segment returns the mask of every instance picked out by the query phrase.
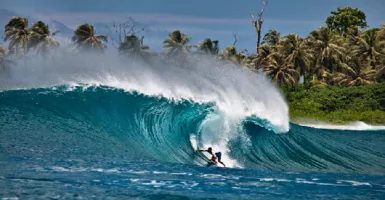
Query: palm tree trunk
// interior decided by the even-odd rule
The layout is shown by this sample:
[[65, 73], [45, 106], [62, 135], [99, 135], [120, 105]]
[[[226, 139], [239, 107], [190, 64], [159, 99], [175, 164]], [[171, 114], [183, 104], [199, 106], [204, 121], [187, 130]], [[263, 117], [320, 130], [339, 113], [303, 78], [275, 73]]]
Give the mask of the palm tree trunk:
[[304, 76], [304, 84], [305, 88], [310, 88], [310, 84], [311, 86], [310, 81], [312, 76], [311, 73], [307, 72], [305, 72], [303, 76]]

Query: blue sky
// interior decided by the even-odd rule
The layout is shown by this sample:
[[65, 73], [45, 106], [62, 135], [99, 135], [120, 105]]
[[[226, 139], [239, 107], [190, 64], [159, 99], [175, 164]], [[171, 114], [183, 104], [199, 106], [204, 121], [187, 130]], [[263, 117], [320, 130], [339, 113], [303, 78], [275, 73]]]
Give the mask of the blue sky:
[[[256, 34], [250, 20], [250, 13], [257, 14], [261, 8], [261, 0], [240, 0], [236, 1], [216, 0], [194, 0], [190, 1], [182, 0], [78, 0], [57, 1], [53, 0], [1, 0], [0, 7], [22, 14], [45, 20], [57, 20], [72, 28], [82, 23], [87, 22], [93, 24], [99, 24], [97, 27], [104, 27], [100, 24], [112, 25], [112, 20], [121, 21], [130, 16], [140, 23], [147, 26], [147, 30], [145, 34], [145, 42], [155, 49], [161, 49], [162, 41], [172, 30], [179, 29], [193, 38], [192, 42], [197, 43], [208, 37], [219, 40], [221, 49], [233, 44], [233, 33], [237, 34], [238, 42], [237, 49], [247, 49], [251, 52], [255, 52]], [[276, 29], [284, 35], [290, 33], [296, 33], [303, 37], [313, 30], [324, 25], [325, 18], [339, 6], [343, 7], [349, 6], [358, 8], [366, 12], [369, 27], [378, 27], [385, 22], [385, 0], [320, 0], [316, 1], [310, 0], [270, 0], [264, 15], [265, 22], [264, 27], [264, 33], [271, 29]], [[105, 34], [104, 30], [100, 28], [99, 32]]]

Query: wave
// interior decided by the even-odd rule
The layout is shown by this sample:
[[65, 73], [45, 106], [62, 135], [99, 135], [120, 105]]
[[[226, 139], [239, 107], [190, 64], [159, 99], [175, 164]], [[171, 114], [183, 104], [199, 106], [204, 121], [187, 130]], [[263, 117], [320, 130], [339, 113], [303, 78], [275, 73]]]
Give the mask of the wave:
[[[24, 143], [15, 146], [31, 145], [36, 146], [38, 138], [49, 137], [52, 141], [42, 147], [44, 153], [48, 151], [69, 138], [73, 140], [71, 149], [90, 143], [88, 147], [94, 152], [123, 149], [126, 156], [155, 159], [162, 162], [172, 162], [199, 165], [205, 165], [207, 157], [194, 151], [198, 148], [205, 148], [212, 146], [214, 150], [220, 150], [225, 154], [223, 158], [225, 163], [230, 167], [253, 168], [270, 170], [356, 172], [384, 174], [385, 170], [385, 135], [383, 131], [352, 131], [330, 130], [311, 128], [292, 124], [289, 132], [282, 134], [277, 134], [268, 128], [268, 121], [253, 117], [238, 121], [227, 117], [212, 103], [198, 103], [191, 101], [174, 101], [161, 97], [153, 97], [144, 95], [137, 92], [127, 92], [121, 89], [104, 86], [84, 87], [77, 87], [59, 86], [61, 87], [5, 91], [1, 92], [0, 116], [1, 134], [9, 134], [8, 139], [22, 134]], [[61, 147], [63, 154], [76, 154], [80, 153], [68, 149]], [[57, 139], [56, 134], [65, 135], [65, 139]]]
[[219, 110], [227, 116], [240, 119], [249, 116], [255, 116], [269, 121], [276, 132], [287, 132], [289, 128], [288, 106], [278, 89], [262, 76], [234, 65], [221, 62], [206, 57], [192, 58], [188, 59], [184, 66], [174, 65], [156, 60], [156, 64], [150, 64], [134, 60], [122, 59], [115, 55], [76, 54], [65, 52], [44, 63], [38, 60], [30, 60], [27, 67], [21, 64], [12, 68], [10, 72], [0, 79], [0, 90], [22, 89], [52, 87], [60, 85], [79, 86], [107, 86], [122, 89], [129, 92], [135, 91], [148, 96], [162, 97], [174, 101], [188, 100], [198, 103], [214, 103]]
[[359, 121], [355, 121], [357, 122], [352, 122], [345, 125], [338, 125], [322, 122], [312, 122], [298, 123], [302, 126], [305, 126], [322, 129], [328, 129], [347, 130], [385, 130], [385, 126], [374, 125], [366, 124], [365, 122]]
[[[0, 79], [0, 142], [8, 148], [18, 148], [23, 155], [28, 151], [46, 158], [50, 155], [56, 159], [97, 155], [102, 159], [119, 155], [130, 156], [136, 159], [148, 158], [163, 162], [173, 162], [186, 164], [205, 165], [207, 158], [204, 154], [195, 152], [197, 148], [213, 147], [214, 151], [224, 152], [223, 161], [231, 167], [254, 168], [272, 170], [297, 171], [327, 171], [340, 172], [385, 173], [385, 135], [380, 131], [356, 131], [324, 130], [289, 124], [288, 109], [285, 101], [276, 88], [261, 76], [232, 65], [225, 65], [204, 59], [196, 60], [186, 67], [167, 66], [159, 64], [155, 66], [121, 60], [109, 56], [87, 57], [74, 57], [54, 63], [29, 63], [32, 67], [17, 66]], [[87, 60], [91, 60], [97, 64], [87, 64]]]

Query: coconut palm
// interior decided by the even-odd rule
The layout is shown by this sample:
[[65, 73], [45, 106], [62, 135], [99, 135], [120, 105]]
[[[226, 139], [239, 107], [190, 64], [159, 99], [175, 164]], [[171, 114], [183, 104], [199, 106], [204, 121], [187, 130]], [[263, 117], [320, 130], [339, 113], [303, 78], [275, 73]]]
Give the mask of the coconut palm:
[[257, 73], [258, 73], [258, 69], [259, 69], [257, 66], [255, 61], [257, 60], [257, 54], [253, 54], [246, 56], [246, 57], [243, 61], [243, 66], [250, 69], [251, 70]]
[[285, 84], [289, 86], [293, 86], [297, 81], [299, 76], [299, 72], [292, 67], [286, 64], [285, 58], [279, 53], [278, 52], [274, 52], [268, 56], [268, 61], [267, 65], [263, 67], [263, 73], [269, 77], [271, 77], [273, 81], [279, 85]]
[[0, 68], [4, 68], [6, 65], [6, 59], [7, 49], [1, 46], [0, 47]]
[[134, 57], [138, 56], [142, 58], [145, 58], [149, 56], [150, 54], [150, 52], [148, 52], [149, 48], [149, 46], [143, 44], [144, 37], [143, 36], [140, 40], [136, 35], [128, 35], [130, 36], [126, 36], [122, 43], [120, 43], [120, 45], [118, 49], [119, 53], [122, 54], [130, 56], [134, 56]]
[[104, 42], [108, 42], [108, 40], [107, 36], [103, 35], [96, 35], [95, 27], [86, 23], [79, 26], [77, 28], [74, 33], [72, 40], [78, 47], [81, 50], [89, 50], [93, 51], [102, 52], [106, 49], [106, 44], [105, 46]]
[[169, 56], [177, 56], [182, 54], [184, 55], [188, 53], [194, 45], [187, 44], [190, 42], [191, 38], [186, 35], [182, 33], [178, 30], [176, 30], [169, 34], [169, 36], [163, 43], [166, 50], [166, 55]]
[[245, 49], [239, 52], [237, 50], [235, 46], [233, 45], [232, 45], [223, 50], [219, 57], [222, 60], [227, 60], [233, 63], [233, 64], [240, 65], [244, 65], [246, 61], [246, 55], [244, 54], [247, 50]]
[[280, 41], [280, 32], [278, 32], [278, 31], [274, 29], [275, 30], [269, 30], [269, 32], [265, 34], [264, 38], [263, 39], [262, 44], [266, 44], [270, 45], [274, 47], [278, 45]]
[[355, 45], [357, 45], [361, 36], [362, 32], [356, 27], [350, 27], [352, 28], [348, 28], [346, 33], [345, 36], [346, 37], [345, 48], [348, 49]]
[[258, 55], [253, 59], [254, 66], [256, 70], [257, 70], [264, 67], [264, 66], [268, 64], [268, 59], [269, 55], [270, 55], [274, 52], [274, 48], [272, 46], [268, 45], [265, 44], [260, 47], [260, 51]]
[[309, 37], [307, 38], [308, 44], [311, 48], [314, 53], [314, 57], [315, 63], [312, 65], [316, 66], [311, 71], [316, 74], [319, 80], [324, 79], [326, 74], [329, 74], [334, 71], [338, 68], [345, 68], [346, 64], [343, 62], [345, 58], [345, 49], [342, 44], [343, 44], [343, 38], [337, 34], [328, 29], [324, 27], [322, 27], [317, 30], [311, 32]]
[[29, 47], [35, 49], [37, 54], [41, 54], [44, 58], [46, 56], [50, 49], [58, 48], [59, 46], [59, 42], [52, 38], [60, 31], [56, 30], [51, 32], [49, 29], [48, 25], [41, 21], [38, 21], [33, 24], [31, 28], [31, 36], [29, 44]]
[[30, 31], [28, 27], [28, 19], [17, 16], [11, 18], [9, 22], [6, 24], [5, 29], [4, 41], [6, 42], [9, 41], [9, 49], [11, 53], [15, 53], [18, 54], [22, 52], [24, 58], [25, 58], [28, 50], [27, 47], [30, 37]]
[[348, 63], [349, 67], [344, 69], [343, 73], [339, 72], [335, 72], [333, 75], [333, 79], [331, 81], [332, 84], [336, 84], [342, 86], [348, 86], [350, 87], [355, 86], [359, 86], [376, 83], [375, 82], [376, 75], [376, 72], [370, 64], [371, 63], [364, 60], [363, 60], [358, 57], [352, 57], [354, 58], [348, 60]]
[[312, 59], [313, 57], [311, 49], [307, 46], [307, 44], [304, 39], [300, 38], [298, 35], [294, 34], [289, 34], [282, 39], [280, 43], [280, 51], [285, 57], [285, 61], [288, 66], [290, 66], [299, 71], [300, 75], [304, 75], [306, 78], [305, 74], [309, 73], [309, 68], [312, 63]]
[[8, 56], [9, 50], [2, 46], [0, 46], [0, 70], [4, 69], [8, 66], [14, 63], [14, 62], [8, 59]]
[[365, 31], [358, 40], [356, 44], [352, 48], [352, 55], [355, 57], [362, 57], [362, 60], [366, 62], [367, 60], [371, 66], [375, 66], [378, 65], [381, 60], [385, 59], [385, 54], [384, 50], [385, 46], [385, 40], [380, 41], [380, 38], [377, 33], [378, 33], [379, 29], [370, 29], [372, 30]]
[[383, 24], [381, 28], [377, 33], [378, 40], [385, 40], [385, 24], [384, 25]]
[[206, 38], [203, 42], [198, 45], [197, 48], [198, 52], [209, 55], [218, 55], [219, 51], [218, 40], [211, 40], [210, 38]]

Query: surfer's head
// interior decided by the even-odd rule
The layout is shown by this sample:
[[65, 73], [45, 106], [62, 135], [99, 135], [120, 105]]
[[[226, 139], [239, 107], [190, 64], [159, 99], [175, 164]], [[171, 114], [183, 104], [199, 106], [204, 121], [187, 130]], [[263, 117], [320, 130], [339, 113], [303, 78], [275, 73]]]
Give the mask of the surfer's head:
[[212, 154], [212, 148], [210, 146], [207, 150], [208, 152]]

